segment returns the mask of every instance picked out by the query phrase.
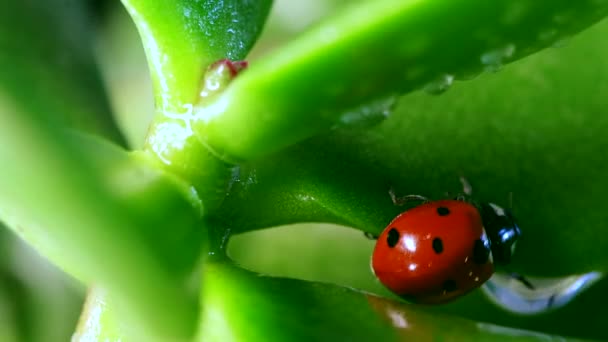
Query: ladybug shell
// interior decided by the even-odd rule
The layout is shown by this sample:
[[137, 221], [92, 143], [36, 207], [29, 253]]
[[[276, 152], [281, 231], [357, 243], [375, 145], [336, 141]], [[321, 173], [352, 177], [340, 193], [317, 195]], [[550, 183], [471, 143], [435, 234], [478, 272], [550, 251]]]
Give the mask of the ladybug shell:
[[393, 292], [412, 302], [433, 304], [446, 302], [456, 298], [478, 287], [488, 279], [494, 272], [490, 249], [490, 243], [485, 233], [479, 212], [476, 207], [466, 202], [454, 200], [442, 200], [423, 204], [406, 211], [395, 218], [378, 238], [371, 261], [372, 269], [378, 279]]

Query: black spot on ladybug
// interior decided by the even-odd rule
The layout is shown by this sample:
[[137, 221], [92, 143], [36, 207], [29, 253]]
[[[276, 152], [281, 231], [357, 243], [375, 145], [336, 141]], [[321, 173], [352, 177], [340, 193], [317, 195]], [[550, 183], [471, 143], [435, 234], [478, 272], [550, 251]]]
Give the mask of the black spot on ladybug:
[[473, 252], [473, 260], [476, 264], [480, 265], [484, 264], [488, 262], [490, 253], [490, 249], [484, 243], [481, 239], [479, 239], [475, 241]]
[[387, 239], [387, 243], [390, 248], [393, 248], [398, 242], [400, 238], [400, 235], [397, 229], [393, 228], [391, 228], [388, 233]]
[[446, 216], [450, 214], [450, 210], [446, 207], [438, 207], [437, 210], [438, 215], [441, 216]]
[[456, 282], [454, 280], [448, 279], [443, 284], [443, 290], [446, 292], [452, 292], [456, 290], [457, 288]]
[[434, 250], [436, 254], [438, 254], [442, 253], [443, 249], [443, 244], [441, 239], [439, 238], [434, 238], [432, 244], [433, 250]]

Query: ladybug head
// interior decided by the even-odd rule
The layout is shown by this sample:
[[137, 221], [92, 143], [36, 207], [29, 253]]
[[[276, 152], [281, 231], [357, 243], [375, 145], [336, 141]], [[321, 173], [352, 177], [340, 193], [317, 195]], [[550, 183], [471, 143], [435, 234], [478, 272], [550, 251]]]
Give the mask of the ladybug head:
[[492, 203], [481, 203], [479, 207], [484, 227], [491, 244], [491, 248], [494, 264], [503, 266], [509, 264], [517, 241], [522, 234], [514, 218], [510, 212]]

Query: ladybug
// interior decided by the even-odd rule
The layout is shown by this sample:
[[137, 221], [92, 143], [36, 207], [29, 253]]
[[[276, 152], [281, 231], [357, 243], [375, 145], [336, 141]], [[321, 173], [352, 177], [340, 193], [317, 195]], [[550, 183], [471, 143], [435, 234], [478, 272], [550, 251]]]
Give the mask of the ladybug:
[[[372, 270], [381, 283], [393, 292], [410, 302], [426, 304], [437, 304], [449, 302], [479, 287], [492, 276], [496, 267], [504, 267], [510, 263], [513, 251], [521, 233], [515, 219], [509, 211], [491, 203], [475, 203], [470, 198], [471, 189], [465, 179], [461, 178], [465, 195], [460, 195], [455, 199], [448, 199], [432, 201], [418, 195], [413, 195], [397, 198], [392, 191], [389, 192], [394, 203], [400, 205], [413, 200], [419, 200], [423, 203], [398, 215], [377, 238], [371, 261]], [[522, 276], [512, 272], [511, 276], [522, 282], [526, 287], [533, 289], [532, 285]]]

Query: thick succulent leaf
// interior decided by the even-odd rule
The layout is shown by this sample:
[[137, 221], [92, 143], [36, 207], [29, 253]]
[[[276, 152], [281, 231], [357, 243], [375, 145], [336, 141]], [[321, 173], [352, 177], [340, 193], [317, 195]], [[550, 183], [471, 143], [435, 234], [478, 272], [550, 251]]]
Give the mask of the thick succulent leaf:
[[[375, 242], [364, 238], [360, 231], [334, 225], [306, 223], [251, 232], [232, 237], [228, 250], [230, 256], [240, 265], [254, 271], [274, 276], [326, 282], [352, 287], [383, 296], [399, 300], [398, 296], [390, 293], [375, 277], [370, 269], [370, 259]], [[578, 295], [572, 302], [561, 308], [546, 308], [535, 314], [514, 314], [495, 304], [481, 289], [448, 304], [428, 308], [431, 312], [454, 315], [477, 321], [490, 323], [514, 328], [538, 331], [543, 333], [601, 340], [608, 340], [608, 332], [605, 328], [608, 312], [597, 310], [598, 303], [608, 303], [608, 279], [604, 279], [585, 291], [578, 291]], [[538, 288], [539, 284], [535, 279], [534, 283]], [[552, 291], [558, 290], [554, 286]]]
[[205, 270], [205, 281], [202, 291], [202, 311], [199, 340], [210, 341], [254, 341], [267, 340], [300, 341], [320, 340], [387, 341], [433, 341], [437, 340], [454, 341], [464, 340], [475, 341], [489, 340], [498, 341], [512, 341], [561, 340], [561, 338], [474, 322], [455, 317], [431, 314], [420, 308], [333, 285], [280, 278], [265, 277], [227, 264], [208, 264]]
[[8, 342], [20, 342], [20, 337], [18, 324], [18, 320], [14, 317], [15, 313], [11, 311], [10, 303], [11, 299], [12, 293], [4, 288], [0, 286], [0, 340]]
[[95, 53], [98, 61], [100, 73], [107, 89], [108, 96], [115, 114], [116, 120], [128, 142], [130, 147], [134, 149], [140, 149], [144, 143], [149, 124], [154, 114], [154, 102], [152, 86], [140, 37], [136, 28], [128, 14], [120, 2], [101, 0], [101, 3], [106, 2], [107, 9], [104, 16], [99, 21]]
[[[181, 183], [156, 171], [142, 160], [128, 155], [123, 150], [100, 141], [66, 133], [68, 127], [103, 135], [122, 142], [112, 122], [96, 72], [89, 45], [90, 31], [82, 1], [5, 1], [0, 12], [0, 129], [0, 219], [42, 254], [73, 275], [86, 282], [99, 282], [120, 299], [127, 317], [157, 330], [160, 335], [187, 334], [194, 320], [194, 306], [180, 281], [185, 269], [190, 269], [199, 253], [200, 241], [191, 229], [199, 219], [201, 208], [194, 208], [189, 190]], [[157, 213], [149, 217], [150, 203], [177, 213], [180, 230], [168, 240], [164, 233], [166, 220], [153, 221], [149, 218], [167, 216]], [[160, 317], [159, 311], [169, 315], [170, 319]], [[183, 240], [195, 242], [187, 247]], [[178, 254], [173, 247], [179, 244]]]
[[[89, 290], [77, 328], [72, 337], [72, 342], [92, 342], [96, 341], [113, 342], [117, 342], [138, 341], [143, 340], [153, 342], [157, 341], [160, 342], [162, 339], [152, 334], [143, 327], [129, 324], [116, 309], [113, 301], [109, 297], [106, 291], [98, 287], [94, 287]], [[180, 341], [181, 340], [171, 339], [172, 342]], [[187, 342], [187, 339], [182, 340]]]
[[608, 2], [604, 1], [532, 0], [477, 1], [405, 1], [381, 0], [354, 5], [334, 17], [328, 19], [257, 63], [239, 77], [213, 105], [199, 109], [195, 131], [220, 155], [233, 160], [251, 160], [280, 149], [341, 123], [353, 123], [367, 117], [366, 113], [382, 105], [377, 100], [418, 89], [426, 85], [436, 93], [446, 87], [454, 79], [469, 78], [485, 69], [494, 69], [549, 45], [594, 23], [608, 13]]
[[[67, 277], [31, 248], [20, 241], [6, 228], [0, 225], [0, 341], [42, 341], [57, 342], [69, 340], [80, 311], [82, 302], [82, 294], [79, 287], [75, 282]], [[8, 338], [13, 330], [15, 340]]]
[[243, 59], [256, 40], [261, 31], [272, 2], [271, 0], [255, 1], [234, 0], [222, 1], [206, 0], [202, 1], [194, 0], [122, 0], [138, 28], [144, 45], [155, 89], [156, 102], [161, 112], [178, 112], [183, 110], [182, 105], [192, 103], [196, 98], [203, 74], [207, 66], [218, 59], [229, 58], [234, 60]]
[[[393, 301], [373, 295], [334, 285], [290, 279], [263, 276], [226, 264], [206, 264], [202, 294], [202, 310], [198, 336], [195, 340], [206, 341], [260, 341], [264, 340], [281, 341], [338, 340], [363, 341], [379, 340], [386, 341], [459, 341], [465, 339], [469, 341], [577, 341], [576, 339], [554, 336], [471, 321], [442, 314], [433, 314], [423, 308]], [[120, 327], [113, 306], [106, 299], [103, 293], [97, 290], [90, 293], [88, 302], [75, 337], [75, 341], [133, 341], [133, 331]]]
[[119, 144], [124, 144], [124, 139], [117, 128], [102, 87], [91, 49], [93, 41], [93, 26], [83, 1], [68, 0], [32, 1], [6, 0], [0, 6], [0, 92], [12, 98], [26, 109], [26, 113], [36, 113], [42, 116], [47, 116], [49, 120], [79, 130], [103, 136]]
[[231, 217], [226, 223], [236, 232], [297, 222], [333, 222], [378, 234], [402, 208], [393, 205], [387, 191], [393, 186], [398, 194], [420, 194], [433, 198], [443, 198], [446, 192], [457, 193], [462, 189], [458, 179], [463, 174], [472, 184], [475, 199], [509, 207], [509, 193], [513, 194], [513, 210], [524, 233], [515, 256], [513, 268], [522, 273], [541, 276], [559, 276], [595, 271], [608, 271], [608, 239], [598, 238], [608, 217], [605, 209], [603, 188], [608, 162], [601, 152], [608, 142], [604, 133], [608, 128], [605, 112], [608, 68], [604, 41], [608, 30], [608, 22], [603, 22], [562, 48], [549, 50], [507, 67], [501, 73], [487, 75], [476, 81], [460, 83], [447, 93], [437, 97], [420, 92], [402, 98], [400, 106], [386, 122], [370, 130], [336, 130], [329, 136], [313, 139], [287, 151], [242, 167], [242, 178], [234, 186], [220, 216]]
[[[186, 334], [194, 318], [193, 305], [180, 280], [196, 261], [200, 247], [200, 229], [193, 230], [200, 217], [200, 208], [193, 207], [192, 197], [184, 185], [152, 168], [139, 158], [131, 157], [118, 148], [95, 139], [69, 135], [43, 119], [30, 116], [15, 103], [2, 99], [0, 105], [0, 159], [2, 163], [2, 176], [0, 180], [0, 218], [21, 237], [62, 268], [85, 282], [98, 282], [119, 298], [130, 318], [157, 329], [160, 334]], [[163, 210], [170, 210], [173, 215], [169, 221], [177, 228], [169, 239], [165, 233], [168, 225], [167, 216]], [[160, 312], [167, 315], [172, 319], [162, 318]]]
[[228, 1], [160, 0], [153, 1], [141, 0], [122, 0], [138, 28], [146, 53], [154, 86], [157, 114], [149, 130], [145, 148], [153, 152], [169, 171], [191, 183], [205, 203], [205, 209], [211, 211], [222, 201], [232, 174], [232, 166], [221, 161], [206, 148], [193, 133], [188, 110], [198, 101], [204, 73], [212, 62], [227, 58], [234, 60], [243, 59], [258, 37], [270, 8], [272, 0], [254, 1], [232, 0]]

